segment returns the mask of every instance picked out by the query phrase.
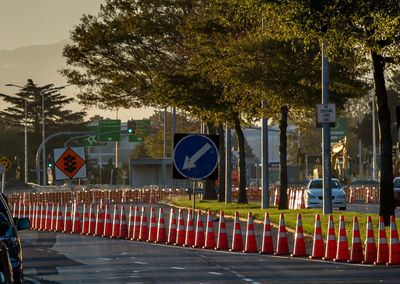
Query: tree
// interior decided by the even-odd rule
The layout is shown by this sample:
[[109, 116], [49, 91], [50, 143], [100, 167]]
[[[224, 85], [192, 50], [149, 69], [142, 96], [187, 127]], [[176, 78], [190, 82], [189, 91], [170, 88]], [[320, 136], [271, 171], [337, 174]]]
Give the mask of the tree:
[[[44, 97], [45, 122], [46, 130], [46, 135], [60, 131], [70, 129], [76, 129], [83, 126], [83, 119], [87, 112], [75, 112], [64, 107], [75, 100], [61, 94], [58, 89], [55, 89], [53, 84], [49, 84], [42, 86], [38, 86], [29, 78], [24, 87], [14, 96], [4, 94], [0, 94], [0, 98], [12, 105], [0, 112], [0, 119], [11, 129], [18, 129], [23, 130], [25, 123], [25, 99], [27, 103], [27, 120], [29, 141], [28, 150], [28, 155], [33, 157], [38, 147], [42, 141], [42, 94]], [[48, 146], [53, 147], [63, 140], [57, 139], [49, 142]], [[21, 159], [24, 156], [22, 147], [18, 155]], [[30, 167], [33, 167], [33, 159], [30, 157]]]
[[271, 24], [278, 31], [276, 36], [290, 39], [299, 38], [307, 42], [314, 39], [327, 44], [331, 57], [340, 56], [340, 49], [344, 46], [360, 51], [369, 60], [373, 76], [375, 89], [375, 95], [377, 99], [379, 124], [381, 133], [381, 185], [379, 214], [384, 217], [385, 225], [390, 225], [390, 215], [394, 215], [393, 190], [392, 155], [392, 142], [390, 130], [390, 110], [387, 103], [386, 83], [384, 73], [389, 64], [397, 63], [399, 59], [400, 39], [398, 32], [400, 25], [399, 16], [400, 5], [399, 1], [378, 1], [372, 0], [360, 2], [356, 5], [350, 1], [321, 2], [317, 0], [309, 1], [286, 0], [284, 1], [269, 1], [266, 11], [271, 15], [274, 20]]

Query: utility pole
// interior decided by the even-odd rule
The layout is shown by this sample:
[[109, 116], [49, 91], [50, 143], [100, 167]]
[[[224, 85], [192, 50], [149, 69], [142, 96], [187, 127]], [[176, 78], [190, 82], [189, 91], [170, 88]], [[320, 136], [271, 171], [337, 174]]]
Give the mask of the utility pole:
[[225, 168], [225, 203], [228, 204], [232, 202], [231, 199], [232, 184], [231, 175], [231, 131], [229, 127], [229, 123], [227, 122], [226, 121], [225, 142], [225, 152], [226, 154], [225, 159], [226, 163]]

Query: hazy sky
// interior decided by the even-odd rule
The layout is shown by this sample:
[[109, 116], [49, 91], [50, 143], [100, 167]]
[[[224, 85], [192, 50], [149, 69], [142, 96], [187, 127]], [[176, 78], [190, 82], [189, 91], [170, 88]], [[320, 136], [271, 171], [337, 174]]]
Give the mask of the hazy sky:
[[36, 44], [46, 44], [58, 42], [69, 37], [69, 32], [75, 25], [79, 24], [79, 20], [83, 14], [97, 14], [101, 3], [105, 0], [0, 0], [0, 50], [9, 49]]

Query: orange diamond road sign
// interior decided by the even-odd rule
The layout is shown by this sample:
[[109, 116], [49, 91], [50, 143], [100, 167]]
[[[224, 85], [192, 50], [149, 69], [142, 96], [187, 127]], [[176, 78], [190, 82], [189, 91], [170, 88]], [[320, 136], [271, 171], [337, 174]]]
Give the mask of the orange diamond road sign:
[[55, 179], [60, 180], [80, 178], [86, 178], [86, 162], [85, 151], [84, 147], [71, 147], [69, 148], [58, 148], [54, 149], [55, 171]]

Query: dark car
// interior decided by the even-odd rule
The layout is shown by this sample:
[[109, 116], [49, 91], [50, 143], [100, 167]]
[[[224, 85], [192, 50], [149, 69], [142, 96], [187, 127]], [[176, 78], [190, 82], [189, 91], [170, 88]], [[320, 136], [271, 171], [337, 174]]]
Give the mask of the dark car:
[[[4, 284], [13, 283], [13, 272], [11, 263], [9, 257], [8, 250], [6, 246], [2, 240], [0, 240], [0, 283], [6, 283]], [[4, 234], [6, 233], [5, 232], [8, 228], [4, 230]], [[2, 234], [2, 232], [0, 232], [0, 237]]]
[[400, 177], [396, 177], [393, 182], [394, 186], [394, 206], [400, 206]]
[[22, 254], [21, 241], [17, 233], [18, 230], [26, 229], [30, 227], [30, 223], [28, 218], [12, 218], [11, 212], [8, 204], [7, 199], [2, 192], [0, 195], [0, 222], [8, 225], [7, 230], [5, 230], [5, 234], [2, 236], [0, 238], [4, 243], [8, 249], [9, 259], [12, 266], [14, 279], [14, 283], [24, 283], [23, 270]]

